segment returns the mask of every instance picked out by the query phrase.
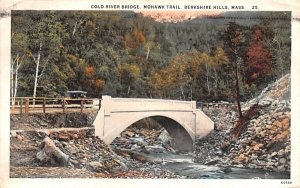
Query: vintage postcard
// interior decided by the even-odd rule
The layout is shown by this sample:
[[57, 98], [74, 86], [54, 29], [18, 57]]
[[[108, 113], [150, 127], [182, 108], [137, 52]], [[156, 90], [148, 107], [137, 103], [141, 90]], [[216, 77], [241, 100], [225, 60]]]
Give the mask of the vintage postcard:
[[109, 2], [99, 1], [25, 1], [3, 2], [0, 21], [1, 91], [0, 99], [1, 109], [1, 166], [0, 187], [27, 187], [52, 186], [63, 187], [86, 186], [90, 187], [103, 186], [110, 187], [131, 186], [135, 187], [172, 186], [211, 187], [222, 186], [229, 187], [252, 186], [277, 187], [300, 187], [298, 133], [300, 88], [297, 83], [300, 66], [297, 64], [300, 26], [300, 3], [270, 0], [265, 2], [227, 1], [201, 1], [168, 2], [150, 1]]

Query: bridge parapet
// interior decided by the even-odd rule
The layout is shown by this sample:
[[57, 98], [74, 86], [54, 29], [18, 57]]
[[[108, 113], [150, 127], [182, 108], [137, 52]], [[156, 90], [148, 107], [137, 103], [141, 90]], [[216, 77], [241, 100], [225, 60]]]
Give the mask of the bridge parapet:
[[196, 101], [185, 101], [173, 100], [151, 99], [144, 99], [140, 98], [136, 99], [130, 98], [112, 98], [109, 96], [103, 96], [102, 99], [102, 106], [104, 106], [105, 110], [105, 115], [108, 115], [109, 113], [120, 112], [138, 112], [149, 111], [147, 112], [156, 111], [174, 111], [191, 112], [195, 113], [196, 111]]

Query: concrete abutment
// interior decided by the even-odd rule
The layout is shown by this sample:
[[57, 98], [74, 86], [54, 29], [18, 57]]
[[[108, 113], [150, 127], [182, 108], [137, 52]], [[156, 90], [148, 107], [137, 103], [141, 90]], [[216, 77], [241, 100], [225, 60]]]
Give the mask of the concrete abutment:
[[178, 150], [192, 150], [194, 141], [196, 137], [204, 137], [214, 128], [214, 124], [211, 119], [204, 114], [200, 109], [196, 109], [196, 101], [190, 101], [167, 100], [159, 99], [147, 99], [125, 98], [112, 98], [109, 96], [102, 96], [102, 105], [93, 124], [95, 127], [95, 134], [106, 142], [104, 143], [110, 144], [121, 132], [134, 123], [145, 118], [151, 117], [165, 128], [169, 133], [173, 141], [173, 147]]

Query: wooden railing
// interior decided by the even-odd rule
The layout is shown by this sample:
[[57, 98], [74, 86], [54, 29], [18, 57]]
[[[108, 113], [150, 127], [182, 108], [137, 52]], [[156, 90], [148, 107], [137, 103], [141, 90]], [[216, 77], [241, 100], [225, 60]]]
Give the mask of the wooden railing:
[[214, 102], [210, 103], [201, 102], [197, 102], [196, 104], [197, 108], [201, 109], [202, 110], [205, 108], [209, 109], [211, 108], [215, 109], [217, 108], [221, 108], [222, 106], [222, 108], [226, 107], [224, 108], [230, 107], [234, 104], [230, 103], [218, 103]]
[[64, 113], [69, 111], [71, 112], [78, 111], [82, 112], [86, 109], [87, 110], [96, 109], [96, 110], [100, 109], [101, 105], [101, 99], [95, 99], [83, 98], [79, 99], [59, 98], [54, 98], [38, 97], [32, 98], [34, 97], [17, 97], [13, 100], [14, 99], [10, 98], [10, 107], [11, 113], [15, 113], [13, 114], [20, 113], [39, 113], [58, 112], [62, 112]]
[[[11, 97], [10, 101], [10, 105], [11, 113], [16, 114], [21, 113], [19, 114], [26, 113], [42, 113], [61, 112], [65, 113], [66, 112], [76, 112], [80, 111], [82, 113], [83, 111], [96, 110], [100, 109], [101, 105], [101, 99], [93, 99], [87, 98], [77, 99], [61, 98], [57, 98], [35, 97], [37, 98], [29, 97], [16, 97], [14, 101]], [[234, 104], [228, 103], [211, 103], [197, 102], [196, 104], [197, 108], [202, 109], [206, 109], [226, 107], [230, 107]]]

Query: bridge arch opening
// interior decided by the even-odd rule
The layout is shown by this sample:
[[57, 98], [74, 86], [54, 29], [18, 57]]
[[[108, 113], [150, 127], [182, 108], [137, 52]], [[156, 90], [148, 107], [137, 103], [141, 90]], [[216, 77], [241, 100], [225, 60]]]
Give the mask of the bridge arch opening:
[[137, 128], [135, 129], [144, 128], [148, 128], [149, 130], [154, 129], [160, 129], [160, 127], [167, 131], [169, 135], [171, 138], [169, 145], [176, 150], [183, 151], [191, 151], [193, 148], [193, 140], [191, 136], [182, 124], [172, 118], [160, 115], [155, 115], [153, 116], [145, 117], [135, 120], [128, 124], [124, 128], [122, 132], [126, 132], [127, 128], [132, 127]]

